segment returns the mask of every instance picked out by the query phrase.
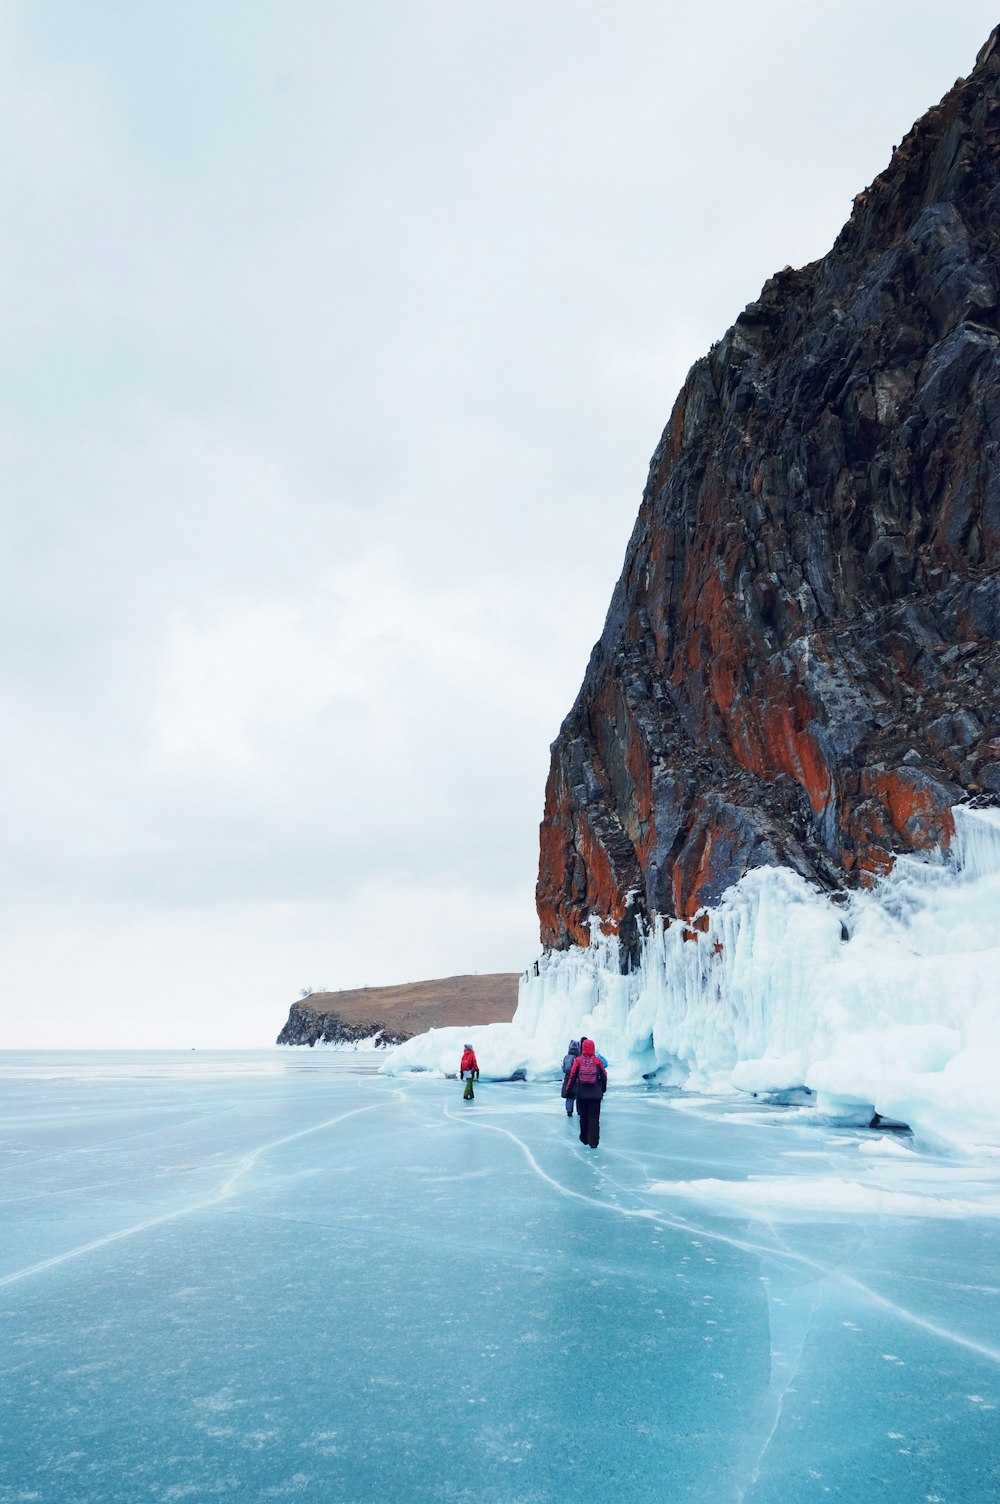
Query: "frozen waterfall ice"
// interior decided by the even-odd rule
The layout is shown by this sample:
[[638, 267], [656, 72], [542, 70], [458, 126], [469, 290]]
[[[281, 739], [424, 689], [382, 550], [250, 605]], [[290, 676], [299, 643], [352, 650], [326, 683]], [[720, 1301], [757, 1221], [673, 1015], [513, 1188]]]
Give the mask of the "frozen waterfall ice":
[[590, 1034], [610, 1061], [613, 1079], [626, 1084], [651, 1077], [699, 1091], [809, 1092], [816, 1110], [847, 1121], [869, 1122], [874, 1115], [908, 1124], [924, 1144], [956, 1149], [1000, 1144], [1000, 810], [955, 807], [956, 835], [951, 856], [901, 857], [878, 887], [832, 900], [786, 868], [753, 869], [691, 924], [657, 922], [643, 940], [639, 965], [623, 973], [616, 937], [604, 937], [595, 923], [593, 944], [543, 956], [522, 980], [514, 1022], [470, 1030], [436, 1029], [394, 1050], [382, 1067], [390, 1075], [413, 1069], [455, 1071], [461, 1034], [471, 1033], [484, 1077], [554, 1077], [570, 1037]]

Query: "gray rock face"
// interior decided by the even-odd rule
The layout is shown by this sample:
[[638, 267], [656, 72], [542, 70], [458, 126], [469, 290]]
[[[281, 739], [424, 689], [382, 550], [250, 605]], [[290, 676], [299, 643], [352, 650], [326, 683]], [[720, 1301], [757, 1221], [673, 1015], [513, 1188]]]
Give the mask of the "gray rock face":
[[543, 945], [587, 944], [592, 913], [629, 938], [636, 919], [654, 912], [688, 918], [752, 865], [784, 862], [829, 887], [876, 878], [902, 852], [951, 839], [950, 804], [965, 797], [996, 798], [1000, 776], [1000, 52], [994, 32], [971, 74], [913, 128], [882, 175], [856, 199], [852, 217], [823, 261], [778, 274], [690, 373], [657, 448], [623, 569], [579, 695], [554, 742], [542, 830], [537, 898]]
[[375, 1048], [386, 1047], [404, 1042], [411, 1035], [390, 1032], [383, 1021], [370, 1021], [347, 1023], [331, 1012], [317, 1012], [300, 1003], [292, 1004], [288, 1019], [275, 1041], [280, 1045], [307, 1045], [311, 1047], [317, 1043], [350, 1044], [374, 1038]]

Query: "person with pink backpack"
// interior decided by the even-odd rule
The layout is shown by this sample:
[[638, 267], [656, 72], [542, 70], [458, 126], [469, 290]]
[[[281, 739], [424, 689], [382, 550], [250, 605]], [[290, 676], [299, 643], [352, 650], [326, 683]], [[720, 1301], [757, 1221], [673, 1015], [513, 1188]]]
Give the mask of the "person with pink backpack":
[[600, 1132], [600, 1113], [601, 1103], [608, 1084], [607, 1070], [596, 1053], [594, 1042], [586, 1037], [581, 1044], [581, 1053], [573, 1063], [567, 1081], [567, 1092], [575, 1091], [580, 1127], [580, 1142], [593, 1149], [598, 1148]]

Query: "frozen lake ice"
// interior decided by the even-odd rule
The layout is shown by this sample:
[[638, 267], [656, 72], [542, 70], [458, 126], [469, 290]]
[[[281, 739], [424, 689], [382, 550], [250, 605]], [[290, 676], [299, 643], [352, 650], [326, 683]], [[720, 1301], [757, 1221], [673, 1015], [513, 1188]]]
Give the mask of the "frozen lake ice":
[[82, 1504], [145, 1500], [470, 1501], [681, 1500], [765, 1504], [831, 1500], [884, 1504], [980, 1504], [1000, 1496], [1000, 1158], [932, 1158], [903, 1138], [828, 1127], [813, 1113], [635, 1087], [608, 1091], [597, 1152], [581, 1147], [553, 1083], [480, 1083], [468, 1105], [456, 1080], [378, 1076], [373, 1056], [287, 1050], [225, 1054], [0, 1055], [0, 1503]]

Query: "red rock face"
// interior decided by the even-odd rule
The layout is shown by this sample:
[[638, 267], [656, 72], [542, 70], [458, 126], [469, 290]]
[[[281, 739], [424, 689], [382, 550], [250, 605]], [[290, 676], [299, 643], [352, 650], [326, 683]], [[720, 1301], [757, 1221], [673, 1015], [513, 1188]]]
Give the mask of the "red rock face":
[[690, 372], [656, 452], [608, 620], [576, 701], [554, 745], [541, 833], [538, 905], [543, 945], [588, 944], [591, 914], [630, 937], [634, 919], [657, 913], [689, 919], [752, 866], [782, 862], [826, 886], [875, 879], [899, 852], [946, 844], [952, 835], [951, 804], [966, 796], [1000, 802], [1000, 48], [994, 32], [971, 75], [915, 126], [882, 176], [856, 200], [853, 215], [826, 259], [774, 277], [717, 346]]

